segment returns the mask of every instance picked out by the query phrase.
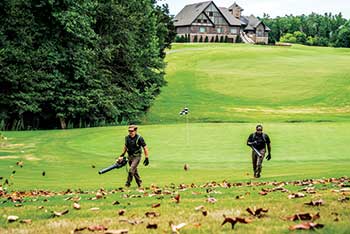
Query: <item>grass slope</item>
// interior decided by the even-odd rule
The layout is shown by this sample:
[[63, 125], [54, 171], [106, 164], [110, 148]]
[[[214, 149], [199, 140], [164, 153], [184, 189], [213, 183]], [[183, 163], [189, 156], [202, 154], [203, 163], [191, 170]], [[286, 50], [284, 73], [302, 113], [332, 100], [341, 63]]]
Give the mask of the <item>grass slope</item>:
[[326, 48], [295, 45], [288, 47], [255, 46], [240, 44], [175, 44], [167, 56], [168, 65], [166, 78], [168, 85], [162, 89], [162, 93], [150, 110], [145, 121], [149, 123], [169, 123], [183, 121], [177, 115], [183, 106], [188, 106], [192, 112], [192, 120], [199, 122], [261, 122], [276, 121], [280, 122], [291, 121], [348, 121], [350, 112], [350, 53], [349, 49]]

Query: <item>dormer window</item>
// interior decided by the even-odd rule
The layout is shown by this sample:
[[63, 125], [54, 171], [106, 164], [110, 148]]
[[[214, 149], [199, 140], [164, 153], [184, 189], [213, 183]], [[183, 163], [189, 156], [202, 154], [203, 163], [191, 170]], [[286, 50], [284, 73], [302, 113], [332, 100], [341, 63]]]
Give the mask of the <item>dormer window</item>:
[[213, 12], [209, 12], [209, 17], [212, 17], [213, 16]]
[[201, 19], [197, 19], [197, 22], [200, 23], [201, 23]]

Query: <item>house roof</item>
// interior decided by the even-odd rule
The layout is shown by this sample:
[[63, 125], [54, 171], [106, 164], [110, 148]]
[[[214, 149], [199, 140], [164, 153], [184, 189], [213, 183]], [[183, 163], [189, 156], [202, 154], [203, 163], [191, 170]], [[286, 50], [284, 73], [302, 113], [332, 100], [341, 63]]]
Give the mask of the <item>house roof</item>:
[[[183, 26], [191, 25], [198, 16], [212, 3], [216, 6], [213, 1], [207, 1], [203, 2], [187, 5], [175, 16], [174, 20], [174, 24], [176, 27]], [[223, 16], [231, 26], [242, 26], [240, 25], [246, 26], [244, 30], [255, 30], [258, 25], [262, 23], [265, 27], [265, 31], [272, 31], [266, 25], [253, 15], [247, 16], [243, 16], [239, 19], [235, 18], [229, 11], [231, 9], [237, 7], [243, 10], [238, 4], [235, 3], [228, 8], [222, 7], [217, 7]]]
[[235, 1], [234, 4], [233, 4], [227, 9], [231, 10], [229, 9], [239, 8], [242, 12], [244, 9], [243, 8], [239, 6]]
[[265, 31], [270, 31], [272, 30], [268, 27], [261, 21], [253, 15], [249, 15], [251, 16], [241, 16], [241, 21], [242, 21], [247, 25], [244, 30], [255, 30], [258, 25], [263, 24], [265, 28]]
[[205, 1], [207, 2], [203, 2], [187, 5], [175, 16], [174, 21], [174, 25], [177, 26], [183, 26], [190, 25], [212, 2], [213, 1]]
[[221, 7], [219, 9], [224, 16], [226, 18], [230, 25], [235, 26], [241, 26], [242, 22], [238, 19], [233, 16], [228, 10], [227, 8]]

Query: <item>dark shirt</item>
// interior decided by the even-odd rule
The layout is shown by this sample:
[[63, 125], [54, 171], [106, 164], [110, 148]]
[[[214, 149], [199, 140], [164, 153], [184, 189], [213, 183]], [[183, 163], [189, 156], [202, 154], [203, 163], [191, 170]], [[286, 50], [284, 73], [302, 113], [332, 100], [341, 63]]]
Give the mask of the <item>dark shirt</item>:
[[[253, 145], [257, 150], [265, 149], [266, 148], [266, 144], [270, 144], [271, 142], [269, 136], [265, 133], [259, 134], [257, 133], [251, 133], [247, 141], [249, 142], [253, 142], [255, 141], [258, 143]], [[264, 138], [263, 135], [264, 134]], [[264, 139], [265, 137], [265, 141]]]
[[125, 138], [125, 145], [127, 149], [128, 154], [129, 156], [134, 155], [141, 155], [142, 151], [141, 147], [145, 147], [146, 145], [145, 141], [144, 141], [143, 137], [137, 134], [132, 138], [131, 136], [127, 135]]

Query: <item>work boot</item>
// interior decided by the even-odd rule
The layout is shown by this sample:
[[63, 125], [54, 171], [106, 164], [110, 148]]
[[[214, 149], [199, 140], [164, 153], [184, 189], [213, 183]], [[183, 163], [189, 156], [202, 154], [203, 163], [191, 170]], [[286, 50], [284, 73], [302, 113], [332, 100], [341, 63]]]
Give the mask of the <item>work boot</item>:
[[126, 184], [125, 182], [125, 187], [129, 188], [130, 186], [131, 185], [127, 182]]
[[256, 178], [260, 178], [260, 173], [257, 173], [256, 176]]

